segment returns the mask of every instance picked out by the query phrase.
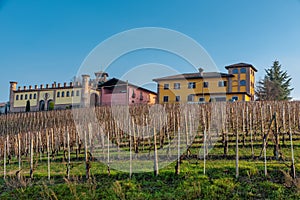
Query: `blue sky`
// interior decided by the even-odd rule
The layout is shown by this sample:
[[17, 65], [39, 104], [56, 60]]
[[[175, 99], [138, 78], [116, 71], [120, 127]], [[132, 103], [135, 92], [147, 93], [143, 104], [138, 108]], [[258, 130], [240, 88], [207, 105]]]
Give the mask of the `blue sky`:
[[[292, 96], [300, 100], [300, 80], [298, 76], [300, 69], [300, 0], [294, 0], [191, 0], [187, 1], [179, 0], [165, 0], [123, 1], [109, 0], [105, 1], [53, 0], [27, 1], [17, 0], [0, 0], [0, 65], [1, 69], [0, 88], [0, 102], [7, 101], [9, 94], [9, 80], [18, 81], [21, 86], [25, 85], [69, 81], [77, 72], [79, 67], [89, 52], [101, 42], [115, 34], [130, 29], [142, 27], [161, 27], [175, 30], [187, 35], [195, 40], [206, 49], [221, 71], [225, 71], [224, 66], [238, 62], [247, 62], [253, 64], [259, 71], [257, 79], [262, 78], [264, 74], [264, 69], [270, 67], [274, 60], [278, 60], [293, 78], [292, 82], [294, 89]], [[142, 52], [120, 59], [110, 71], [110, 76], [121, 77], [120, 69], [125, 66], [133, 66], [151, 62], [173, 65], [177, 67], [184, 66], [185, 63], [169, 55], [160, 54], [160, 52], [153, 51], [149, 52]]]

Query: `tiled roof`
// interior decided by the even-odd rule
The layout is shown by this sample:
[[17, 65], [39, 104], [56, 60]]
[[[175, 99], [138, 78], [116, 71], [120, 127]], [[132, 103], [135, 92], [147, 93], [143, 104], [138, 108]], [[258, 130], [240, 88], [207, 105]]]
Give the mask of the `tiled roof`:
[[[98, 85], [98, 88], [105, 87], [120, 85], [125, 85], [128, 83], [126, 82], [116, 78], [113, 78], [105, 82]], [[136, 85], [129, 83], [127, 84], [130, 86], [135, 87], [151, 93], [156, 94], [156, 93], [152, 91], [142, 87], [140, 87]]]
[[188, 73], [176, 75], [170, 76], [159, 78], [153, 79], [154, 81], [167, 80], [187, 79], [191, 79], [200, 78], [198, 79], [205, 78], [210, 78], [227, 77], [233, 77], [233, 75], [225, 73], [211, 72], [204, 72], [202, 76], [199, 72], [197, 73]]
[[227, 69], [232, 68], [236, 68], [249, 67], [253, 68], [254, 71], [257, 72], [257, 70], [253, 65], [245, 63], [238, 63], [236, 64], [231, 65], [224, 67]]

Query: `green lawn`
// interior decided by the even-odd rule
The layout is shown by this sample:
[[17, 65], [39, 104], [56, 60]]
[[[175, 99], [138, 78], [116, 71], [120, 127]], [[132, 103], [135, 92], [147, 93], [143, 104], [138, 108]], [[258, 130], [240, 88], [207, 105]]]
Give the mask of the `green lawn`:
[[[240, 146], [239, 154], [241, 158], [239, 162], [239, 178], [235, 179], [235, 153], [233, 145], [229, 149], [229, 155], [228, 159], [222, 158], [223, 148], [219, 142], [212, 150], [207, 158], [206, 165], [206, 175], [203, 174], [204, 165], [203, 160], [192, 158], [187, 158], [183, 160], [180, 169], [180, 175], [175, 175], [175, 162], [160, 170], [157, 178], [151, 173], [134, 173], [130, 179], [129, 174], [111, 169], [111, 174], [108, 176], [106, 165], [99, 162], [92, 162], [91, 175], [90, 181], [85, 179], [85, 165], [83, 161], [83, 154], [79, 160], [73, 158], [71, 164], [70, 180], [65, 179], [66, 171], [66, 165], [62, 161], [62, 156], [58, 155], [55, 160], [51, 160], [51, 181], [47, 180], [47, 164], [45, 154], [40, 161], [39, 157], [35, 158], [36, 165], [34, 173], [34, 180], [29, 180], [29, 158], [23, 158], [22, 163], [22, 174], [23, 180], [19, 182], [15, 174], [18, 168], [17, 158], [13, 158], [11, 164], [7, 165], [7, 177], [5, 182], [3, 179], [3, 174], [0, 178], [0, 199], [102, 199], [212, 199], [300, 199], [299, 189], [289, 181], [288, 176], [285, 177], [284, 172], [289, 172], [290, 158], [290, 150], [288, 144], [282, 151], [285, 157], [286, 161], [277, 161], [271, 158], [273, 150], [271, 146], [267, 149], [268, 160], [267, 164], [268, 176], [264, 176], [264, 164], [263, 159], [255, 158], [248, 158], [251, 153], [251, 147], [248, 145], [244, 147]], [[296, 167], [298, 173], [300, 168], [299, 161], [299, 147], [295, 144]], [[200, 145], [194, 144], [191, 149], [192, 154], [197, 154]], [[255, 155], [259, 154], [261, 147], [258, 142], [255, 146]], [[0, 170], [3, 172], [3, 159]]]

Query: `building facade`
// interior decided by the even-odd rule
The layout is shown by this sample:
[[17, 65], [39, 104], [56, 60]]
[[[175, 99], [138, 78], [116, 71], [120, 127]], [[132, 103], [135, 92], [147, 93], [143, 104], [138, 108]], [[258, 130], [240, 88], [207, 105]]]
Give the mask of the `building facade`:
[[[60, 109], [67, 109], [73, 107], [84, 107], [106, 105], [112, 104], [113, 98], [109, 97], [108, 89], [107, 88], [110, 83], [110, 88], [114, 88], [113, 83], [118, 84], [122, 82], [118, 81], [107, 80], [108, 74], [104, 72], [95, 72], [95, 79], [90, 79], [90, 75], [82, 75], [81, 80], [62, 84], [58, 83], [46, 84], [46, 85], [23, 87], [17, 86], [17, 82], [10, 82], [10, 97], [9, 101], [10, 105], [10, 112], [25, 112], [28, 106], [30, 111], [38, 111]], [[142, 91], [143, 98], [147, 99], [156, 98], [156, 93], [143, 88], [140, 88], [131, 84], [128, 84], [128, 91], [136, 91], [136, 93], [142, 93], [139, 91]], [[125, 96], [120, 96], [120, 105], [127, 101]], [[154, 102], [149, 100], [145, 101], [140, 101], [136, 103], [150, 104]], [[130, 97], [128, 103], [135, 102]], [[117, 84], [115, 88], [118, 88]]]
[[255, 72], [257, 72], [256, 68], [250, 64], [241, 63], [230, 65], [225, 67], [228, 71], [228, 73], [211, 72], [205, 72], [200, 68], [198, 73], [189, 73], [153, 79], [157, 83], [158, 103], [174, 103], [178, 102], [201, 103], [215, 101], [249, 101], [254, 100], [254, 94]]

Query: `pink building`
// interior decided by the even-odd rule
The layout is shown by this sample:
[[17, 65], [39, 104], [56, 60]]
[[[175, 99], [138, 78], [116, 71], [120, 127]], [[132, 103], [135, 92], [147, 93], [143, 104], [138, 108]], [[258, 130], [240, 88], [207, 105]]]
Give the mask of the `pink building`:
[[146, 104], [155, 104], [156, 102], [156, 98], [157, 94], [156, 93], [146, 89], [115, 78], [113, 78], [99, 85], [97, 88], [101, 90], [100, 101], [100, 105], [121, 105]]

